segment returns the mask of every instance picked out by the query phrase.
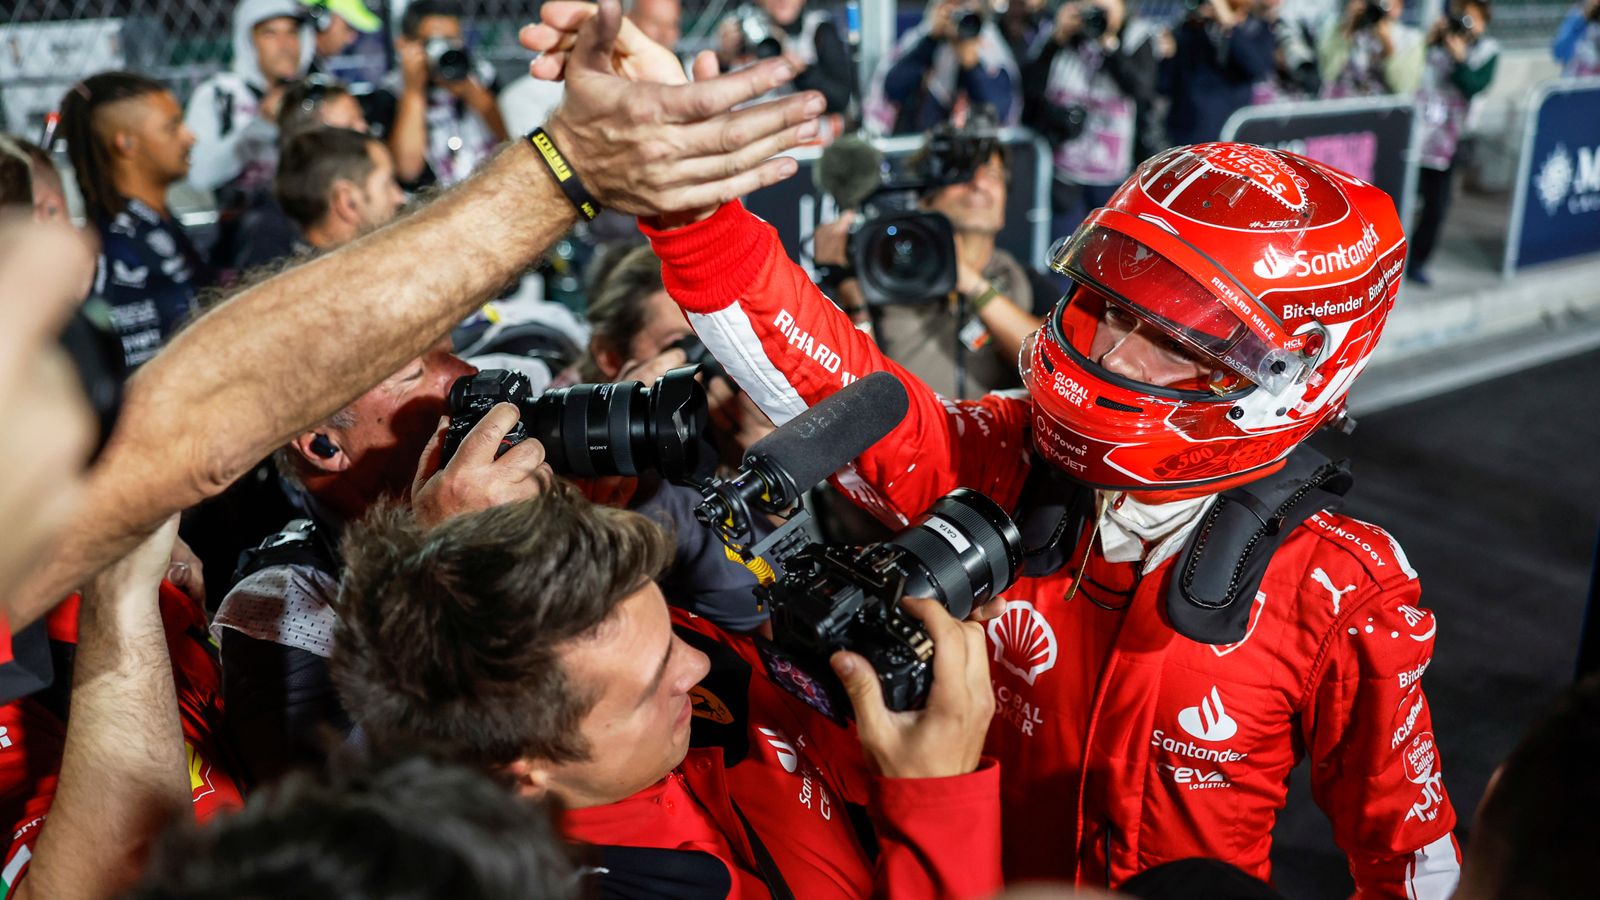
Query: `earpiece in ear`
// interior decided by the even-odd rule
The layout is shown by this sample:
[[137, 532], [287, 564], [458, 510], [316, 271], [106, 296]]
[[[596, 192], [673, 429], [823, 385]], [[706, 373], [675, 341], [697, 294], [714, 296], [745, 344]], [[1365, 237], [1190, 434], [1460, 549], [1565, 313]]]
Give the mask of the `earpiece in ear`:
[[325, 434], [316, 434], [310, 444], [311, 451], [319, 457], [325, 459], [330, 459], [337, 455], [339, 450]]

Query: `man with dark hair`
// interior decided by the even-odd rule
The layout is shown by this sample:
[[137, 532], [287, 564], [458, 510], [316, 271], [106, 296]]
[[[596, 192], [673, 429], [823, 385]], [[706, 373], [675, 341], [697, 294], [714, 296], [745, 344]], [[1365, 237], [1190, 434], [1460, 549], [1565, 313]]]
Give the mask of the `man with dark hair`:
[[278, 119], [281, 145], [301, 131], [324, 126], [350, 129], [364, 133], [371, 131], [362, 106], [346, 85], [336, 79], [320, 74], [312, 74], [286, 88]]
[[110, 72], [91, 76], [69, 90], [62, 101], [62, 127], [88, 219], [98, 231], [102, 246], [93, 290], [111, 306], [113, 325], [120, 336], [126, 365], [136, 366], [151, 358], [190, 312], [196, 291], [209, 277], [199, 255], [167, 208], [166, 190], [189, 174], [189, 153], [195, 142], [174, 96], [157, 82], [134, 73]]
[[[386, 86], [368, 97], [368, 118], [377, 132], [384, 136], [393, 152], [400, 180], [408, 186], [455, 183], [470, 174], [509, 135], [494, 97], [498, 86], [491, 66], [466, 56], [461, 6], [453, 0], [416, 0], [406, 7], [396, 45], [400, 71]], [[439, 65], [440, 54], [447, 49], [469, 61], [461, 68]]]
[[1594, 850], [1600, 835], [1592, 811], [1600, 797], [1589, 771], [1600, 748], [1600, 676], [1590, 675], [1569, 689], [1526, 733], [1492, 777], [1477, 810], [1455, 900], [1550, 900], [1591, 895], [1600, 873]]
[[[997, 773], [978, 753], [992, 710], [980, 624], [955, 622], [934, 600], [905, 601], [933, 635], [936, 669], [926, 709], [892, 714], [884, 707], [876, 674], [862, 657], [842, 652], [833, 659], [857, 712], [855, 734], [817, 713], [767, 678], [752, 645], [702, 620], [669, 610], [653, 580], [670, 556], [671, 542], [654, 524], [636, 514], [590, 504], [570, 486], [554, 482], [537, 497], [424, 528], [397, 509], [375, 514], [345, 544], [349, 571], [341, 596], [334, 674], [347, 707], [377, 746], [418, 741], [450, 757], [512, 778], [523, 795], [558, 798], [566, 808], [561, 824], [566, 837], [602, 847], [603, 877], [652, 895], [671, 877], [681, 886], [733, 896], [975, 896], [998, 888]], [[853, 823], [848, 805], [863, 804], [876, 834], [877, 864]]]
[[252, 798], [238, 813], [213, 820], [205, 826], [173, 828], [160, 840], [142, 881], [124, 900], [209, 900], [220, 897], [281, 897], [290, 884], [295, 896], [374, 900], [409, 900], [420, 897], [451, 897], [460, 900], [567, 900], [578, 896], [578, 876], [554, 832], [546, 807], [511, 796], [504, 787], [474, 772], [418, 757], [374, 765], [350, 759], [327, 774], [297, 773]]
[[274, 184], [276, 198], [289, 218], [300, 227], [305, 243], [322, 250], [337, 247], [393, 219], [405, 200], [395, 180], [390, 152], [380, 140], [365, 134], [341, 128], [321, 128], [297, 134], [286, 143]]

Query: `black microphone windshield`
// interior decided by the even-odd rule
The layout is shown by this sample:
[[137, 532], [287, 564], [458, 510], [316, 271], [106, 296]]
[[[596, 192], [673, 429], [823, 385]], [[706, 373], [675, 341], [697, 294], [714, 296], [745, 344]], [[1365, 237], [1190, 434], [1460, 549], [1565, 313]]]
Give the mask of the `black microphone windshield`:
[[[818, 484], [862, 454], [893, 430], [905, 417], [909, 404], [908, 394], [902, 383], [893, 375], [880, 371], [871, 374], [841, 389], [810, 408], [753, 445], [747, 453], [747, 461], [759, 460], [787, 474], [798, 491], [804, 491]], [[793, 502], [797, 497], [783, 499], [782, 506]]]
[[818, 187], [844, 209], [857, 208], [877, 191], [881, 183], [882, 153], [865, 139], [847, 135], [838, 139], [823, 150], [815, 166], [814, 175]]

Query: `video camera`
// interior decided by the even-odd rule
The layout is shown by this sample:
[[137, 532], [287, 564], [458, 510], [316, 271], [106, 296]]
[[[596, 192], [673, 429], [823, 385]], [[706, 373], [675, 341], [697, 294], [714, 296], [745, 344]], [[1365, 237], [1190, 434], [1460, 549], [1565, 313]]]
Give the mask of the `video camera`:
[[691, 365], [670, 370], [648, 388], [639, 382], [576, 385], [547, 391], [534, 398], [527, 376], [511, 370], [491, 369], [457, 379], [449, 394], [451, 417], [443, 443], [443, 461], [448, 462], [472, 428], [500, 401], [515, 404], [522, 418], [503, 440], [498, 455], [531, 436], [545, 446], [547, 462], [556, 473], [580, 477], [633, 476], [652, 469], [671, 481], [693, 478], [700, 462], [701, 437], [707, 423], [708, 401], [704, 390], [695, 377], [700, 367]]
[[956, 264], [953, 226], [943, 214], [916, 208], [917, 199], [931, 190], [968, 181], [1001, 145], [994, 116], [982, 113], [971, 116], [963, 128], [943, 124], [927, 133], [923, 147], [899, 167], [887, 164], [881, 153], [861, 139], [843, 138], [824, 150], [817, 172], [818, 184], [844, 208], [862, 205], [866, 214], [852, 230], [846, 252], [867, 303], [874, 305], [917, 304], [941, 301], [956, 287]]
[[[739, 473], [701, 486], [706, 500], [695, 509], [696, 518], [747, 564], [769, 559], [772, 566], [752, 565], [753, 570], [769, 572], [755, 593], [771, 614], [773, 638], [756, 643], [769, 677], [810, 706], [842, 723], [853, 714], [848, 697], [828, 664], [832, 653], [847, 649], [868, 658], [877, 673], [888, 709], [905, 710], [923, 706], [932, 681], [932, 639], [920, 622], [900, 608], [902, 597], [932, 596], [958, 619], [1011, 585], [1023, 557], [1019, 529], [997, 504], [975, 491], [961, 488], [942, 498], [911, 525], [886, 541], [864, 547], [810, 542], [801, 527], [809, 517], [800, 495], [878, 441], [903, 419], [908, 401], [903, 386], [890, 374], [879, 371], [847, 386], [752, 446]], [[755, 514], [780, 515], [788, 520], [758, 545], [747, 547]]]

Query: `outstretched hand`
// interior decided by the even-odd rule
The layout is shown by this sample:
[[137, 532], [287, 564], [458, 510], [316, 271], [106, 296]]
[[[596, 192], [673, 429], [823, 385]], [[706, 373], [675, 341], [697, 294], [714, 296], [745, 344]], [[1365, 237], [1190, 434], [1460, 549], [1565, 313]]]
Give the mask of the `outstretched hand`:
[[794, 160], [774, 156], [815, 138], [826, 100], [815, 91], [743, 106], [794, 77], [793, 66], [778, 58], [727, 75], [717, 75], [714, 56], [702, 54], [695, 64], [696, 81], [689, 83], [675, 57], [624, 20], [617, 0], [603, 0], [598, 5], [552, 0], [541, 9], [542, 22], [522, 30], [523, 44], [544, 54], [529, 68], [534, 77], [563, 79], [566, 87], [563, 102], [544, 127], [597, 199], [605, 206], [640, 216], [700, 217], [727, 201], [787, 178], [798, 169]]

